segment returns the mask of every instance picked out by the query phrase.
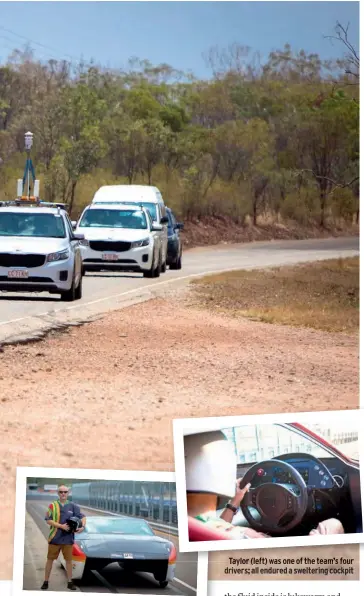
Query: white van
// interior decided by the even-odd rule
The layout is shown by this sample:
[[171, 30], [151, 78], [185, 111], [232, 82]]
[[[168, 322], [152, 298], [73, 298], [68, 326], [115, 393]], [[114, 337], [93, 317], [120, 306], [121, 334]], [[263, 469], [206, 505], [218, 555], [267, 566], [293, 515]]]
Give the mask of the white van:
[[160, 220], [166, 216], [165, 206], [162, 195], [157, 187], [141, 185], [112, 185], [110, 186], [104, 186], [97, 190], [93, 198], [92, 203], [108, 203], [112, 202], [129, 203], [136, 203], [141, 204], [150, 211], [153, 220], [162, 223]]
[[162, 264], [161, 271], [165, 272], [166, 268], [168, 239], [168, 218], [163, 198], [161, 193], [157, 187], [144, 185], [112, 185], [101, 187], [97, 190], [92, 200], [92, 204], [105, 204], [109, 203], [132, 204], [136, 204], [144, 207], [149, 211], [153, 221], [163, 226], [161, 234], [162, 238]]

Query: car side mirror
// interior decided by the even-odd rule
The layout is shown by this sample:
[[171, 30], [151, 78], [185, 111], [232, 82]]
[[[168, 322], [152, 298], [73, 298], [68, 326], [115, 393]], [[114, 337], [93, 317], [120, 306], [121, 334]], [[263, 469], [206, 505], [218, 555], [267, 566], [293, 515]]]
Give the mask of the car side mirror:
[[160, 221], [161, 221], [161, 224], [168, 224], [169, 222], [169, 220], [167, 216], [163, 216], [165, 217], [162, 217]]
[[77, 221], [73, 221], [71, 222], [72, 226], [72, 229], [75, 230], [77, 226]]
[[152, 231], [158, 232], [156, 231], [162, 231], [163, 229], [163, 225], [158, 223], [154, 222], [152, 227]]
[[76, 233], [78, 234], [74, 234], [72, 239], [75, 240], [81, 241], [86, 239], [85, 238], [84, 234]]

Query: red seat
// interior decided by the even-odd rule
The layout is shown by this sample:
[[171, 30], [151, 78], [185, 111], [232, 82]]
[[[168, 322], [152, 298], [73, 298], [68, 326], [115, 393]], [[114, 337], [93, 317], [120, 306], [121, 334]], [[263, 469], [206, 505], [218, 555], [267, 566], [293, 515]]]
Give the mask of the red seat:
[[222, 531], [214, 529], [207, 527], [205, 523], [198, 520], [192, 517], [188, 517], [189, 542], [202, 541], [225, 540], [231, 540], [231, 536], [229, 532]]

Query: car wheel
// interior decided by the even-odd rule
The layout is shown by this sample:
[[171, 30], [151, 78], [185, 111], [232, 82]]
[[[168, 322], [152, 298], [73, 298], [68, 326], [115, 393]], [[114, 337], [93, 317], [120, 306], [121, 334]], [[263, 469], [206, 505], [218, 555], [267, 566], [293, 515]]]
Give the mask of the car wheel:
[[82, 584], [89, 583], [93, 582], [93, 581], [95, 578], [95, 576], [90, 568], [86, 565], [81, 579]]
[[82, 274], [81, 274], [78, 286], [77, 287], [75, 293], [75, 299], [78, 300], [82, 298], [82, 281], [83, 279]]
[[153, 277], [157, 277], [156, 278], [160, 277], [160, 276], [162, 269], [161, 257], [159, 256], [157, 265], [154, 271], [154, 273]]
[[157, 266], [154, 266], [154, 262], [151, 269], [143, 272], [143, 276], [147, 278], [155, 278], [160, 276], [161, 270], [161, 264], [160, 255], [159, 257]]
[[153, 278], [154, 276], [154, 270], [155, 272], [154, 266], [149, 270], [143, 271], [143, 277], [148, 278]]
[[73, 276], [73, 279], [71, 287], [69, 290], [61, 292], [61, 301], [66, 301], [68, 302], [76, 300], [76, 293], [75, 280]]
[[180, 269], [182, 265], [181, 264], [181, 257], [177, 257], [177, 259], [169, 265], [171, 270], [175, 270]]
[[169, 582], [166, 580], [162, 581], [159, 581], [159, 584], [160, 588], [164, 589], [165, 588], [167, 587]]

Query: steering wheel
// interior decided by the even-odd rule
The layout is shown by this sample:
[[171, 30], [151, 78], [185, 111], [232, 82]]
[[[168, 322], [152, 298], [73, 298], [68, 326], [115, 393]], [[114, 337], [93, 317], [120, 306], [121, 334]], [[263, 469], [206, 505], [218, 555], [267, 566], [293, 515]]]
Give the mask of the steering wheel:
[[[307, 486], [301, 474], [291, 465], [281, 460], [271, 459], [254, 464], [246, 473], [241, 483], [241, 489], [252, 481], [257, 474], [262, 479], [262, 483], [255, 488], [251, 487], [244, 497], [240, 504], [242, 512], [251, 527], [257, 531], [278, 534], [284, 534], [299, 524], [306, 512], [308, 501]], [[264, 482], [264, 475], [273, 468], [279, 467], [291, 475], [295, 485], [282, 483]], [[259, 520], [253, 516], [249, 508], [257, 510], [260, 516]]]

